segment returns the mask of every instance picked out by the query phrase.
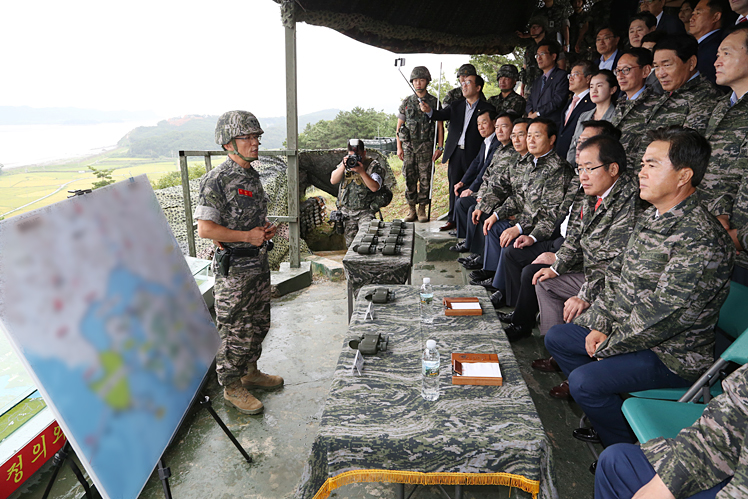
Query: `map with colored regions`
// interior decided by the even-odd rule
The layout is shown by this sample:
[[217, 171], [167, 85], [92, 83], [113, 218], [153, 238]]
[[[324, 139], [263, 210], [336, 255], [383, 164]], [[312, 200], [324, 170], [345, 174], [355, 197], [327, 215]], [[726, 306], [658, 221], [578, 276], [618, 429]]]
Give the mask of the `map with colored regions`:
[[102, 496], [113, 499], [135, 499], [149, 478], [157, 462], [182, 421], [212, 363], [219, 344], [218, 333], [192, 275], [154, 195], [145, 174], [0, 222], [0, 325], [35, 382]]

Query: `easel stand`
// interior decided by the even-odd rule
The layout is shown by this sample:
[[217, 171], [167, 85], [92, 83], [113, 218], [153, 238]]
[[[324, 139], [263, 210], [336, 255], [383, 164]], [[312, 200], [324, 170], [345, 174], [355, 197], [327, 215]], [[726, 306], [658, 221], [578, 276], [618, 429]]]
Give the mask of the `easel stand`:
[[[85, 491], [84, 498], [89, 499], [97, 499], [92, 493], [92, 488], [83, 475], [80, 469], [72, 458], [69, 441], [55, 455], [53, 459], [53, 464], [54, 470], [50, 480], [44, 493], [41, 499], [47, 499], [52, 487], [63, 464], [67, 461], [76, 477], [83, 487]], [[244, 449], [218, 415], [213, 408], [209, 396], [203, 396], [202, 400], [199, 402], [200, 406], [206, 409], [245, 459], [247, 463], [252, 463], [252, 458]], [[170, 488], [168, 480], [171, 475], [170, 468], [164, 465], [163, 457], [159, 459], [157, 467], [158, 475], [163, 487], [165, 499], [172, 499]]]

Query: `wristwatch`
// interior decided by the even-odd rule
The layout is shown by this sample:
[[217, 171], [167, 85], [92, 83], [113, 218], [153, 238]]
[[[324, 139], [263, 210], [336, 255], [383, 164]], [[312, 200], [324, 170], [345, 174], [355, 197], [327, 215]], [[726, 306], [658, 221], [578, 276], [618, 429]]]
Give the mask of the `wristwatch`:
[[444, 151], [444, 147], [442, 146], [437, 146], [437, 150], [444, 152], [442, 151]]

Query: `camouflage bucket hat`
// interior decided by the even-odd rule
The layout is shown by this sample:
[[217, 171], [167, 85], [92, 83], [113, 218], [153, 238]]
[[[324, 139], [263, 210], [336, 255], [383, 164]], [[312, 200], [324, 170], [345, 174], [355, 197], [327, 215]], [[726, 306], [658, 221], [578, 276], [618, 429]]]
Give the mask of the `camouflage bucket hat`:
[[223, 145], [228, 144], [231, 140], [240, 135], [257, 134], [262, 134], [264, 133], [260, 126], [258, 119], [251, 113], [246, 111], [236, 110], [224, 113], [219, 118], [216, 125], [215, 134], [215, 140], [218, 145]]
[[432, 79], [429, 71], [426, 67], [422, 66], [417, 66], [413, 68], [410, 77], [410, 81], [417, 79], [426, 79], [430, 82]]
[[475, 67], [471, 64], [463, 64], [459, 69], [457, 75], [460, 76], [477, 76], [477, 72]]
[[519, 73], [515, 65], [509, 64], [502, 65], [497, 73], [497, 80], [502, 77], [508, 77], [514, 79], [515, 81], [519, 79]]

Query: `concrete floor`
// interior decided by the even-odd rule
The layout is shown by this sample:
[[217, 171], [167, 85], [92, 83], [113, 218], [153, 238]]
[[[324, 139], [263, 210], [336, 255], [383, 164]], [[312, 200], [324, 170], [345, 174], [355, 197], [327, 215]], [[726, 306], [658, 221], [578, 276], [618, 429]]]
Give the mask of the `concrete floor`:
[[[272, 327], [265, 341], [260, 366], [264, 371], [283, 375], [287, 383], [281, 391], [257, 394], [265, 405], [265, 413], [259, 416], [245, 416], [226, 406], [214, 375], [210, 376], [204, 392], [214, 401], [214, 408], [255, 461], [248, 465], [206, 411], [198, 407], [190, 411], [170, 448], [165, 452], [165, 460], [173, 474], [170, 480], [172, 496], [178, 499], [291, 498], [316, 433], [336, 362], [347, 331], [345, 281], [333, 282], [316, 279], [311, 287], [272, 301]], [[537, 328], [532, 337], [518, 341], [513, 346], [541, 418], [552, 443], [560, 499], [592, 497], [593, 477], [586, 469], [593, 459], [584, 444], [571, 438], [571, 430], [577, 426], [581, 410], [574, 404], [551, 399], [546, 392], [563, 379], [561, 375], [540, 373], [529, 368], [530, 360], [546, 355]], [[455, 261], [449, 262], [422, 262], [414, 265], [413, 284], [420, 283], [424, 276], [431, 276], [433, 284], [460, 284], [465, 282], [464, 271]], [[356, 484], [335, 490], [330, 496], [338, 499], [396, 498], [395, 486], [388, 484]], [[518, 489], [476, 486], [463, 488], [463, 499], [531, 497]], [[67, 467], [61, 473], [49, 497], [67, 499], [82, 497], [83, 491]], [[46, 467], [10, 498], [40, 499], [51, 474], [50, 465]], [[141, 494], [140, 499], [155, 499], [165, 497], [155, 472]], [[438, 487], [419, 487], [411, 497], [417, 499], [446, 497]], [[455, 490], [444, 487], [451, 497]], [[406, 497], [413, 489], [407, 486]]]

